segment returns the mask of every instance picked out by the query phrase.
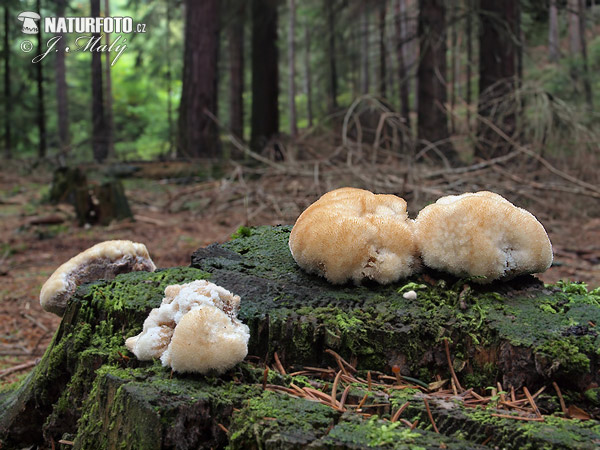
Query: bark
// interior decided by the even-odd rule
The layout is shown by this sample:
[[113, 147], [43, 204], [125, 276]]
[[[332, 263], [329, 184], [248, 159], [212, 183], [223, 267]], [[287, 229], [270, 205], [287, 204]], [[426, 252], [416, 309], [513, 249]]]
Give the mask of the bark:
[[243, 141], [244, 110], [243, 105], [244, 79], [244, 33], [245, 11], [245, 1], [240, 1], [236, 3], [237, 7], [233, 16], [229, 31], [230, 84], [229, 97], [230, 129], [232, 134], [237, 138]]
[[560, 57], [559, 38], [559, 29], [558, 17], [557, 0], [550, 0], [549, 9], [549, 18], [548, 47], [549, 61], [554, 63], [558, 62]]
[[251, 147], [258, 151], [262, 150], [271, 138], [279, 132], [279, 112], [278, 107], [279, 85], [277, 38], [278, 0], [252, 0], [252, 92]]
[[369, 6], [362, 2], [361, 13], [361, 94], [368, 94], [370, 86], [369, 71]]
[[165, 76], [167, 93], [167, 110], [168, 132], [168, 154], [170, 157], [174, 156], [174, 133], [172, 99], [172, 73], [171, 52], [170, 39], [171, 13], [172, 15], [171, 6], [171, 0], [165, 0], [166, 16], [165, 45], [166, 49], [165, 48], [166, 64], [167, 68]]
[[[44, 90], [43, 67], [43, 60], [35, 64], [36, 68], [37, 96], [38, 103], [37, 107], [38, 141], [38, 158], [42, 159], [46, 156], [47, 144], [46, 128], [45, 105]], [[43, 54], [42, 29], [42, 25], [40, 22], [38, 29], [37, 39], [38, 47], [38, 54]], [[41, 11], [41, 0], [36, 0], [36, 11]]]
[[[65, 52], [66, 43], [65, 42], [66, 36], [63, 35], [57, 44], [55, 73], [56, 85], [57, 111], [57, 115], [59, 143], [60, 152], [65, 158], [70, 150], [69, 114], [68, 101], [68, 90], [66, 81]], [[65, 17], [66, 0], [57, 0], [57, 17]]]
[[[92, 52], [91, 69], [92, 97], [92, 147], [94, 159], [98, 162], [102, 162], [108, 157], [108, 143], [106, 137], [106, 120], [104, 108], [104, 95], [101, 53], [96, 52]], [[91, 0], [91, 17], [100, 17], [100, 0]], [[93, 34], [92, 39], [96, 40], [101, 38], [99, 34]]]
[[8, 3], [4, 7], [4, 35], [3, 39], [4, 57], [4, 108], [5, 112], [4, 123], [4, 142], [5, 146], [4, 151], [4, 155], [6, 159], [12, 159], [12, 154], [11, 124], [9, 119], [11, 110], [11, 79], [10, 75], [11, 71], [10, 60], [10, 54], [9, 35], [11, 18]]
[[466, 22], [466, 59], [467, 57], [466, 66], [466, 99], [465, 97], [466, 106], [467, 128], [470, 135], [471, 132], [471, 114], [472, 92], [472, 67], [474, 63], [473, 60], [473, 45], [472, 47], [473, 35], [472, 28], [474, 9], [474, 5], [473, 0], [466, 0], [466, 7], [467, 11]]
[[338, 108], [337, 97], [338, 92], [337, 77], [336, 52], [336, 34], [335, 17], [333, 7], [333, 0], [324, 0], [325, 4], [328, 28], [327, 26], [328, 42], [328, 64], [329, 68], [328, 75], [328, 109], [331, 113]]
[[576, 55], [580, 53], [582, 49], [581, 46], [580, 26], [579, 5], [579, 0], [567, 0], [568, 31], [569, 41], [569, 48], [571, 55]]
[[311, 51], [311, 41], [310, 28], [307, 22], [304, 27], [305, 29], [305, 37], [304, 70], [304, 81], [305, 93], [307, 97], [307, 114], [308, 126], [311, 127], [313, 126], [313, 117], [312, 94], [311, 66], [310, 49]]
[[[113, 107], [112, 82], [111, 71], [111, 57], [109, 52], [104, 54], [105, 60], [104, 77], [105, 75], [105, 103], [106, 125], [107, 157], [114, 158], [115, 156], [114, 141], [114, 130]], [[110, 0], [104, 0], [104, 17], [110, 17]], [[110, 48], [110, 33], [105, 32], [106, 45]]]
[[[500, 382], [506, 392], [526, 386], [532, 393], [557, 381], [569, 406], [574, 405], [596, 414], [595, 421], [573, 421], [562, 418], [558, 399], [552, 388], [536, 396], [535, 402], [545, 415], [555, 414], [543, 422], [512, 420], [491, 416], [502, 411], [467, 408], [457, 396], [451, 403], [413, 389], [388, 389], [385, 395], [370, 395], [364, 410], [388, 419], [406, 401], [411, 402], [401, 418], [420, 425], [410, 436], [404, 427], [386, 429], [385, 448], [406, 448], [407, 437], [413, 447], [471, 449], [500, 448], [591, 449], [600, 438], [593, 386], [600, 382], [597, 334], [589, 323], [600, 323], [598, 298], [577, 283], [549, 286], [530, 276], [485, 287], [432, 272], [390, 285], [334, 286], [299, 269], [289, 253], [288, 240], [291, 227], [265, 227], [243, 230], [242, 238], [196, 251], [190, 267], [171, 268], [152, 273], [136, 272], [80, 286], [68, 307], [48, 351], [24, 382], [0, 393], [0, 438], [4, 448], [49, 447], [69, 434], [75, 449], [106, 448], [140, 449], [279, 448], [330, 448], [351, 449], [381, 447], [384, 422], [375, 422], [351, 411], [344, 414], [326, 405], [264, 390], [263, 383], [287, 386], [305, 381], [268, 370], [266, 383], [263, 378], [265, 363], [273, 368], [274, 351], [289, 374], [306, 366], [336, 367], [335, 361], [324, 349], [332, 349], [360, 370], [354, 376], [365, 379], [369, 370], [376, 384], [379, 370], [391, 375], [394, 364], [401, 367], [400, 375], [430, 382], [438, 375], [450, 379], [444, 344], [447, 337], [454, 370], [464, 388], [482, 392]], [[166, 286], [207, 278], [242, 297], [239, 316], [250, 328], [249, 354], [267, 359], [256, 364], [244, 362], [221, 375], [177, 374], [155, 362], [140, 362], [124, 347], [124, 338], [138, 334], [150, 310], [160, 305]], [[348, 393], [346, 405], [357, 405], [368, 389], [356, 383]], [[418, 300], [406, 300], [401, 293], [417, 284]], [[428, 399], [431, 416], [429, 420], [423, 398]], [[317, 381], [332, 386], [333, 377]], [[339, 402], [342, 392], [340, 380], [336, 397]], [[432, 419], [440, 432], [431, 431]]]
[[[443, 0], [421, 0], [419, 15], [420, 57], [417, 76], [418, 80], [418, 138], [424, 147], [433, 143], [446, 160], [453, 161], [457, 159], [456, 152], [449, 140], [449, 135], [445, 105], [447, 97], [446, 31], [445, 8]], [[437, 159], [442, 156], [434, 152], [428, 153]]]
[[585, 21], [586, 17], [585, 10], [586, 7], [585, 0], [579, 0], [579, 32], [581, 52], [583, 64], [583, 83], [586, 100], [589, 109], [593, 111], [593, 94], [592, 90], [588, 64], [587, 48], [585, 28]]
[[288, 80], [289, 117], [290, 125], [290, 136], [293, 138], [297, 137], [298, 131], [297, 125], [296, 102], [296, 93], [295, 78], [296, 74], [295, 55], [295, 33], [296, 11], [295, 0], [288, 0], [289, 12], [288, 45], [288, 63], [289, 67]]
[[178, 156], [191, 158], [220, 156], [220, 148], [216, 123], [206, 114], [207, 110], [215, 116], [217, 111], [217, 85], [218, 23], [219, 2], [215, 0], [200, 1], [186, 0], [186, 16], [184, 59], [182, 92], [179, 110], [179, 125]]
[[386, 75], [386, 29], [385, 25], [386, 17], [386, 5], [383, 1], [379, 8], [379, 24], [378, 22], [379, 37], [379, 94], [381, 98], [387, 98]]
[[[516, 130], [516, 112], [518, 108], [514, 94], [518, 74], [517, 59], [517, 49], [518, 0], [505, 1], [501, 3], [491, 0], [481, 0], [480, 11], [480, 27], [479, 42], [480, 48], [478, 113], [485, 119], [492, 122], [505, 134], [513, 138]], [[510, 151], [511, 145], [498, 133], [482, 120], [478, 128], [478, 144], [476, 150], [476, 155], [485, 159], [500, 156]]]
[[401, 110], [401, 114], [404, 122], [408, 129], [410, 129], [410, 101], [409, 97], [410, 85], [410, 75], [407, 69], [407, 60], [406, 56], [407, 40], [407, 19], [406, 0], [396, 0], [396, 22], [397, 50], [398, 70], [399, 86]]
[[454, 113], [456, 98], [456, 70], [457, 62], [456, 64], [458, 50], [457, 47], [457, 35], [458, 23], [457, 19], [456, 8], [454, 4], [451, 4], [450, 15], [450, 52], [449, 56], [451, 65], [450, 66], [450, 103], [449, 107], [450, 123], [450, 133], [455, 134], [455, 120]]

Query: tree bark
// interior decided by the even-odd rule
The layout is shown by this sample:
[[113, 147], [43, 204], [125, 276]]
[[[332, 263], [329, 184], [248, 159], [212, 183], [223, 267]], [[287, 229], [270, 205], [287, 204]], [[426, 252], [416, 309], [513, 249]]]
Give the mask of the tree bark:
[[361, 93], [366, 95], [369, 91], [370, 85], [369, 69], [369, 6], [362, 2], [361, 13]]
[[396, 27], [397, 48], [398, 71], [401, 113], [403, 120], [408, 129], [410, 129], [410, 100], [409, 96], [410, 86], [410, 75], [407, 69], [407, 60], [406, 56], [407, 40], [407, 15], [406, 0], [396, 0], [396, 19], [395, 23]]
[[[518, 0], [505, 1], [500, 3], [493, 0], [481, 0], [480, 8], [480, 32], [479, 39], [480, 51], [478, 112], [481, 117], [493, 123], [505, 134], [510, 137], [514, 136], [516, 129], [516, 113], [518, 106], [514, 95], [517, 79], [517, 50]], [[478, 128], [478, 144], [476, 150], [476, 156], [486, 159], [497, 157], [509, 152], [512, 146], [498, 133], [481, 119]]]
[[472, 77], [473, 55], [473, 48], [472, 44], [473, 38], [472, 25], [473, 21], [474, 7], [473, 0], [466, 0], [466, 59], [467, 57], [466, 66], [466, 97], [465, 95], [466, 109], [467, 129], [470, 135], [471, 132], [471, 115], [472, 93]]
[[457, 46], [457, 37], [458, 23], [456, 10], [456, 6], [452, 3], [450, 7], [450, 50], [449, 54], [450, 62], [450, 102], [449, 106], [450, 124], [450, 133], [455, 134], [455, 120], [454, 113], [456, 98], [456, 65], [457, 56], [456, 55], [458, 51]]
[[220, 146], [216, 124], [207, 116], [206, 111], [216, 115], [217, 109], [217, 80], [218, 24], [219, 2], [215, 0], [208, 0], [199, 2], [192, 0], [185, 0], [186, 14], [184, 60], [182, 92], [179, 113], [179, 129], [178, 156], [191, 158], [220, 156]]
[[[59, 143], [60, 152], [63, 157], [66, 157], [70, 151], [69, 113], [68, 102], [68, 90], [66, 81], [65, 52], [66, 45], [65, 40], [66, 38], [63, 34], [57, 44], [55, 73], [56, 85], [57, 111], [57, 115]], [[65, 17], [66, 0], [57, 0], [57, 17]]]
[[6, 159], [12, 159], [12, 154], [11, 124], [9, 119], [11, 110], [11, 79], [10, 75], [11, 71], [10, 60], [10, 54], [9, 35], [11, 18], [8, 4], [5, 4], [4, 9], [4, 34], [3, 38], [4, 58], [4, 108], [5, 112], [4, 123], [4, 142], [5, 146], [4, 151], [4, 155]]
[[[38, 134], [39, 138], [38, 147], [38, 158], [42, 159], [46, 156], [47, 144], [46, 128], [45, 105], [44, 90], [43, 67], [43, 60], [36, 63], [37, 95], [38, 104], [37, 109]], [[38, 55], [43, 53], [42, 30], [43, 26], [40, 22], [38, 29], [37, 37], [38, 49]], [[36, 11], [41, 11], [41, 0], [36, 0]]]
[[337, 97], [338, 92], [337, 77], [336, 52], [336, 41], [335, 37], [336, 33], [336, 25], [333, 4], [332, 6], [333, 0], [324, 0], [328, 25], [327, 29], [328, 39], [328, 64], [329, 68], [328, 75], [328, 111], [333, 112], [338, 108]]
[[230, 108], [230, 127], [231, 133], [239, 139], [243, 141], [244, 108], [243, 107], [244, 75], [244, 39], [245, 5], [245, 1], [237, 1], [236, 7], [229, 30], [230, 85], [229, 96]]
[[[107, 154], [109, 158], [115, 158], [114, 139], [114, 130], [113, 107], [112, 82], [111, 71], [111, 60], [110, 53], [106, 52], [104, 56], [105, 58], [105, 102], [106, 128]], [[104, 17], [110, 17], [110, 0], [104, 0]], [[110, 33], [104, 32], [107, 47], [110, 47]]]
[[288, 64], [289, 68], [288, 79], [289, 118], [290, 124], [290, 135], [292, 138], [296, 138], [298, 134], [296, 107], [296, 93], [295, 78], [296, 74], [295, 57], [295, 33], [296, 11], [295, 0], [288, 0], [289, 12], [288, 45]]
[[447, 96], [446, 30], [445, 7], [443, 0], [421, 0], [419, 15], [420, 59], [417, 76], [418, 80], [418, 138], [423, 146], [434, 145], [441, 154], [429, 151], [429, 155], [437, 159], [443, 157], [450, 161], [457, 161], [457, 154], [449, 140], [449, 135], [446, 111], [445, 107]]
[[593, 95], [589, 71], [585, 30], [586, 8], [585, 0], [579, 0], [579, 32], [581, 52], [583, 64], [583, 83], [586, 100], [589, 109], [593, 111]]
[[304, 81], [305, 93], [307, 97], [307, 114], [308, 126], [311, 127], [313, 126], [313, 116], [312, 93], [311, 66], [310, 49], [311, 51], [311, 39], [310, 28], [308, 22], [305, 25], [305, 41], [304, 64]]
[[580, 30], [581, 32], [580, 23], [580, 15], [579, 0], [567, 0], [568, 31], [569, 41], [569, 48], [571, 55], [576, 55], [582, 52], [581, 41]]
[[165, 52], [167, 69], [165, 74], [167, 94], [167, 111], [168, 133], [168, 148], [167, 150], [169, 157], [174, 157], [174, 147], [175, 149], [174, 140], [173, 109], [172, 104], [172, 72], [171, 53], [170, 38], [171, 34], [170, 30], [171, 22], [171, 0], [165, 0], [166, 15], [165, 44]]
[[279, 85], [277, 39], [278, 0], [252, 0], [252, 117], [251, 126], [252, 130], [251, 141], [252, 148], [258, 151], [262, 150], [270, 139], [279, 132], [279, 112], [278, 107]]
[[548, 41], [549, 61], [554, 63], [558, 62], [560, 57], [559, 38], [559, 30], [558, 17], [557, 0], [550, 0], [549, 7], [549, 24]]
[[379, 89], [379, 94], [381, 98], [387, 98], [386, 73], [386, 26], [385, 28], [386, 20], [386, 3], [382, 1], [379, 10], [379, 15], [378, 17], [379, 21], [378, 25], [379, 35], [379, 83], [378, 81]]
[[[98, 162], [102, 162], [108, 157], [108, 144], [106, 138], [106, 120], [104, 108], [104, 95], [101, 53], [96, 52], [92, 52], [91, 68], [92, 98], [92, 146], [94, 159]], [[91, 0], [91, 17], [100, 17], [100, 0]], [[91, 38], [95, 41], [100, 39], [100, 34], [93, 34]]]

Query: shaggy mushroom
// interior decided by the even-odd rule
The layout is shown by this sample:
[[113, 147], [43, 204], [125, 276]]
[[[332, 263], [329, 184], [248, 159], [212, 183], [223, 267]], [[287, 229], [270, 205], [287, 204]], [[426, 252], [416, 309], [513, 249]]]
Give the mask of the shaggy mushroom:
[[300, 267], [309, 272], [323, 276], [331, 283], [340, 284], [352, 279], [356, 284], [365, 278], [386, 284], [411, 275], [417, 268], [416, 245], [413, 235], [412, 224], [407, 215], [406, 203], [402, 198], [392, 195], [377, 195], [365, 190], [353, 188], [342, 188], [327, 193], [305, 210], [297, 220], [290, 235], [289, 246], [293, 257]]
[[460, 277], [469, 276], [477, 277], [476, 282], [487, 283], [497, 279], [508, 279], [523, 274], [543, 272], [550, 267], [553, 257], [551, 243], [543, 227], [531, 213], [514, 205], [499, 195], [491, 192], [484, 191], [443, 197], [435, 203], [424, 208], [415, 220], [415, 232], [424, 264], [432, 268], [445, 271]]
[[247, 353], [247, 345], [249, 338], [249, 328], [237, 319], [240, 302], [240, 297], [219, 286], [204, 280], [198, 280], [187, 284], [168, 286], [165, 290], [165, 296], [159, 308], [153, 309], [144, 323], [142, 331], [139, 335], [126, 339], [126, 347], [141, 360], [149, 360], [153, 358], [160, 358], [163, 365], [169, 366], [176, 372], [196, 372], [205, 373], [211, 370], [223, 372], [244, 359]]
[[66, 308], [68, 299], [72, 296], [78, 286], [83, 283], [101, 279], [113, 279], [117, 274], [135, 271], [154, 271], [156, 267], [150, 257], [144, 244], [121, 240], [116, 240], [99, 243], [79, 254], [60, 266], [43, 285], [40, 294], [40, 303], [45, 310], [61, 316]]

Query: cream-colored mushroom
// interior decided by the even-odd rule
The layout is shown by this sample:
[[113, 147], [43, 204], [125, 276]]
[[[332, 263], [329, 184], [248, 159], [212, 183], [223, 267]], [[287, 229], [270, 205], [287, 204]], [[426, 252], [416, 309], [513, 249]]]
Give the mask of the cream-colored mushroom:
[[196, 372], [205, 373], [211, 370], [223, 372], [244, 359], [247, 353], [247, 345], [249, 338], [249, 328], [237, 319], [237, 314], [240, 304], [240, 297], [219, 286], [204, 280], [199, 280], [186, 284], [168, 286], [165, 290], [165, 296], [159, 308], [153, 309], [144, 323], [142, 333], [126, 340], [126, 346], [141, 360], [149, 360], [153, 358], [160, 358], [163, 365], [168, 366], [178, 372]]
[[544, 228], [532, 214], [525, 210], [517, 207], [499, 195], [491, 192], [484, 191], [443, 197], [421, 210], [415, 221], [415, 234], [417, 238], [423, 262], [426, 266], [447, 272], [460, 277], [468, 276], [482, 277], [474, 281], [485, 283], [498, 279], [508, 279], [518, 275], [542, 272], [549, 268], [553, 259], [551, 243]]
[[289, 246], [293, 257], [300, 267], [309, 272], [324, 276], [329, 282], [339, 284], [352, 280], [357, 283], [364, 279], [370, 279], [382, 283], [390, 283], [414, 273], [417, 267], [416, 248], [411, 222], [408, 218], [405, 201], [401, 198], [393, 195], [377, 195], [365, 190], [353, 188], [341, 188], [325, 194], [302, 213], [293, 227], [289, 241]]
[[86, 282], [102, 279], [109, 280], [119, 274], [135, 271], [153, 271], [157, 268], [150, 257], [144, 244], [123, 240], [115, 240], [99, 243], [79, 254], [60, 266], [43, 285], [40, 294], [40, 303], [45, 310], [61, 316], [66, 308], [68, 299], [72, 296], [78, 286]]

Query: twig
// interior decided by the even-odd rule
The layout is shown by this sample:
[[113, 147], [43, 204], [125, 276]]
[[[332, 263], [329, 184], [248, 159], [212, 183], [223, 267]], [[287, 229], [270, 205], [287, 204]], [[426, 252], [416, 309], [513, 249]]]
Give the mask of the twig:
[[501, 418], [512, 419], [516, 420], [533, 421], [543, 422], [544, 418], [537, 417], [531, 418], [533, 417], [517, 416], [509, 415], [492, 413], [491, 416]]
[[406, 409], [410, 404], [408, 401], [402, 405], [394, 414], [391, 418], [391, 422], [393, 423], [398, 421], [401, 415]]
[[525, 386], [524, 385], [523, 390], [526, 396], [536, 415], [541, 419], [542, 415], [539, 410], [536, 404], [527, 387]]
[[33, 360], [26, 362], [0, 371], [0, 378], [3, 378], [13, 373], [28, 369], [36, 365], [37, 364], [37, 360]]
[[331, 404], [334, 408], [338, 406], [337, 401], [337, 389], [340, 378], [342, 371], [340, 370], [337, 374], [332, 385], [331, 402]]
[[560, 389], [557, 383], [553, 381], [553, 386], [556, 392], [559, 399], [559, 401], [563, 414], [568, 417], [568, 410], [567, 410], [565, 402]]
[[431, 412], [427, 398], [424, 397], [423, 399], [426, 409], [428, 416], [435, 432], [439, 434], [439, 431], [436, 425]]
[[459, 392], [461, 392], [464, 390], [461, 385], [458, 379], [454, 370], [450, 354], [449, 348], [448, 339], [444, 339], [445, 352], [446, 352], [447, 361], [452, 378]]
[[281, 375], [286, 375], [286, 372], [283, 366], [280, 361], [280, 360], [276, 351], [274, 353], [275, 366]]

